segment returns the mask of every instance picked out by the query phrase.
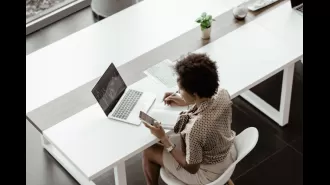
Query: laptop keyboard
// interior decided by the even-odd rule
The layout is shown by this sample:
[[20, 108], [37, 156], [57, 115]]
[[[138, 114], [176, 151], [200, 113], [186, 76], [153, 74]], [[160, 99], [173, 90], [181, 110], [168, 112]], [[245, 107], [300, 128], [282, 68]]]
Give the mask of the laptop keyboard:
[[130, 89], [129, 89], [122, 99], [122, 100], [112, 115], [114, 117], [121, 119], [126, 120], [136, 104], [142, 95], [143, 94], [142, 92]]

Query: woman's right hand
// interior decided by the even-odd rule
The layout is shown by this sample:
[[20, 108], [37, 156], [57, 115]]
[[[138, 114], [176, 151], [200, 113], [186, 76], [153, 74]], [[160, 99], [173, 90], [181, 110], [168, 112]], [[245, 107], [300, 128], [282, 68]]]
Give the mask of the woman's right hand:
[[166, 105], [175, 106], [186, 106], [188, 105], [181, 97], [176, 94], [173, 95], [173, 92], [166, 92], [164, 95], [163, 100]]

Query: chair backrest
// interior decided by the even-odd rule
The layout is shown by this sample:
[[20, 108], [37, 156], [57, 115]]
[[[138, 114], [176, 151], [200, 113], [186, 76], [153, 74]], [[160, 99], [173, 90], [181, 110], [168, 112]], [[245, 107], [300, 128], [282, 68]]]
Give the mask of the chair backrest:
[[237, 163], [243, 159], [255, 146], [258, 140], [259, 134], [257, 129], [253, 127], [249, 127], [236, 136], [235, 139], [234, 143], [237, 150], [237, 158], [235, 162], [231, 164], [225, 172], [216, 180], [208, 185], [224, 185], [230, 178], [233, 173]]

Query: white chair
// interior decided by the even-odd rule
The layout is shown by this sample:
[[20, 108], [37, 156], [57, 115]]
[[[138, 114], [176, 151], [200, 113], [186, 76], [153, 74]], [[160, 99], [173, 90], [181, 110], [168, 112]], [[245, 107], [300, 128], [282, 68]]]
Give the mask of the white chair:
[[[259, 134], [257, 129], [253, 127], [249, 127], [236, 136], [234, 143], [236, 147], [238, 154], [237, 159], [234, 163], [230, 165], [226, 171], [216, 180], [214, 182], [207, 184], [210, 185], [223, 185], [227, 183], [228, 182], [233, 185], [232, 180], [231, 182], [230, 178], [233, 173], [237, 163], [243, 159], [255, 146], [258, 140]], [[171, 175], [166, 172], [163, 168], [161, 168], [160, 173], [160, 175], [164, 182], [169, 185], [184, 185], [184, 183], [175, 178], [171, 177]]]

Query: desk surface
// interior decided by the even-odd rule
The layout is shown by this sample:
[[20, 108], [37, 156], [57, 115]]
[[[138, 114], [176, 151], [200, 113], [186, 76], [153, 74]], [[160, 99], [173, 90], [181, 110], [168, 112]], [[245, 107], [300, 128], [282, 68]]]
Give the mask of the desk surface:
[[[38, 103], [46, 103], [41, 106], [27, 113], [31, 123], [41, 132], [62, 121], [90, 106], [96, 103], [95, 99], [90, 92], [97, 81], [98, 77], [89, 81], [74, 89], [75, 83], [71, 83], [72, 78], [76, 76], [75, 71], [71, 73], [71, 78], [68, 77], [68, 81], [63, 81], [61, 69], [67, 70], [65, 63], [69, 64], [76, 61], [67, 60], [57, 65], [64, 65], [63, 69], [58, 66], [57, 71], [50, 71], [57, 74], [57, 77], [40, 77], [41, 71], [47, 71], [49, 67], [47, 65], [39, 66], [38, 71], [30, 74], [30, 79], [36, 79], [31, 81], [32, 85], [36, 86], [41, 85], [36, 89], [27, 87], [31, 93], [36, 93], [35, 96], [26, 96], [32, 98], [26, 102], [37, 107]], [[280, 1], [256, 13], [249, 13], [244, 21], [238, 21], [233, 18], [231, 9], [215, 17], [216, 21], [213, 23], [211, 37], [210, 41], [205, 41], [200, 38], [201, 32], [198, 26], [163, 44], [117, 67], [126, 83], [129, 85], [145, 77], [143, 71], [149, 67], [167, 58], [171, 60], [176, 60], [183, 54], [194, 51], [212, 42], [236, 29], [248, 23], [283, 4], [284, 3]], [[221, 0], [224, 2], [229, 2], [228, 7], [239, 4], [240, 0]], [[88, 35], [97, 35], [99, 29], [94, 29], [86, 34], [81, 34], [81, 36], [88, 37]], [[58, 91], [65, 89], [69, 89], [74, 88], [73, 90], [62, 94]], [[51, 91], [47, 89], [47, 81], [52, 81]], [[48, 102], [47, 97], [55, 97], [56, 92], [60, 96]], [[74, 34], [62, 40], [66, 43], [66, 39], [71, 40], [70, 37], [76, 35]], [[74, 85], [70, 87], [61, 87], [70, 84]], [[93, 65], [97, 66], [98, 62], [95, 60]], [[131, 16], [139, 16], [139, 14], [135, 14]], [[96, 27], [99, 23], [92, 25]], [[51, 53], [57, 53], [55, 50]], [[116, 18], [120, 19], [120, 15]], [[69, 74], [65, 73], [64, 76]], [[30, 60], [32, 63], [34, 60]], [[41, 57], [42, 55], [37, 54]], [[79, 32], [75, 34], [80, 34]], [[55, 49], [59, 47], [54, 47]]]
[[215, 17], [230, 9], [235, 5], [239, 4], [240, 0], [145, 0], [89, 27], [58, 41], [27, 56], [26, 59], [27, 64], [26, 71], [26, 113], [31, 111], [75, 89], [96, 78], [100, 77], [112, 61], [117, 67], [132, 60], [137, 57], [165, 43], [198, 26], [194, 21], [203, 11], [207, 12]]
[[303, 51], [303, 20], [302, 16], [297, 13], [296, 11], [291, 8], [291, 4], [289, 0], [282, 5], [275, 9], [255, 19], [255, 22], [264, 27], [270, 31], [280, 39], [284, 41], [288, 44], [302, 51]]
[[[93, 179], [107, 170], [113, 167], [119, 162], [123, 161], [131, 156], [140, 152], [145, 148], [157, 141], [143, 125], [137, 126], [121, 123], [106, 118], [97, 104], [91, 106], [71, 117], [44, 131], [44, 136], [60, 151], [89, 179]], [[275, 73], [281, 70], [284, 66], [296, 61], [304, 53], [298, 48], [293, 47], [277, 37], [270, 31], [262, 26], [253, 21], [198, 50], [195, 52], [207, 52], [213, 60], [218, 61], [221, 84], [221, 86], [227, 89], [233, 98], [234, 97]], [[132, 85], [133, 88], [156, 93], [158, 97], [157, 101], [159, 103], [165, 89], [154, 84], [149, 78], [145, 78]], [[134, 139], [134, 143], [127, 139], [127, 135]]]

